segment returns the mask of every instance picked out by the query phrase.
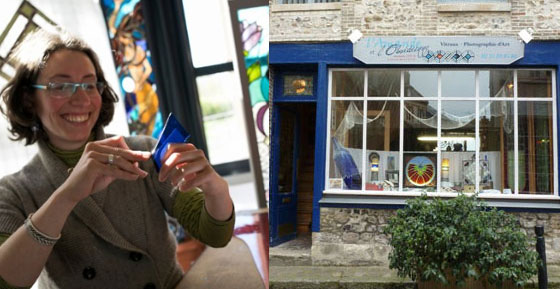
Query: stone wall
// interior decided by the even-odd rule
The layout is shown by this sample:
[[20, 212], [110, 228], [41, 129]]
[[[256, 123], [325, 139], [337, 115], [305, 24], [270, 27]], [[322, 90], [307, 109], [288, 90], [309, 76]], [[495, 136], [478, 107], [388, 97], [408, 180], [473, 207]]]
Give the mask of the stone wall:
[[438, 4], [437, 0], [342, 0], [334, 3], [298, 4], [271, 4], [270, 42], [308, 42], [331, 41], [347, 41], [347, 37], [351, 29], [359, 29], [365, 36], [382, 35], [486, 35], [515, 36], [522, 29], [529, 27], [535, 29], [534, 39], [543, 40], [560, 39], [560, 18], [553, 15], [560, 15], [560, 0], [512, 0], [508, 3], [490, 3]]
[[322, 3], [318, 4], [300, 4], [294, 5], [292, 4], [278, 5], [271, 6], [270, 30], [270, 41], [296, 41], [300, 42], [340, 40], [342, 25], [341, 7], [340, 3]]
[[[367, 266], [388, 265], [388, 255], [391, 249], [386, 236], [382, 233], [383, 227], [387, 225], [387, 220], [395, 214], [396, 210], [366, 209], [336, 208], [320, 208], [321, 220], [321, 231], [313, 233], [311, 257], [313, 265], [340, 265]], [[529, 236], [535, 236], [534, 229], [535, 225], [542, 224], [545, 228], [545, 238], [547, 258], [547, 264], [560, 265], [560, 213], [514, 213], [520, 220], [521, 225]]]
[[387, 237], [382, 234], [382, 229], [387, 223], [388, 218], [394, 215], [395, 210], [356, 209], [345, 208], [320, 208], [320, 232], [313, 233], [312, 240], [312, 249], [311, 256], [313, 265], [362, 265], [367, 266], [388, 264], [388, 256], [390, 249]]

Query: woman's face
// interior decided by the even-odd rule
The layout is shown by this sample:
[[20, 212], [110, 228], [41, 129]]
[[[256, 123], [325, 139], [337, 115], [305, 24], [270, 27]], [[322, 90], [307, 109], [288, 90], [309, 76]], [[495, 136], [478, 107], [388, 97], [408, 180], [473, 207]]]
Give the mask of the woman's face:
[[[102, 100], [101, 96], [94, 88], [94, 92], [87, 92], [80, 88], [69, 98], [61, 98], [53, 97], [56, 92], [37, 89], [35, 91], [37, 113], [52, 145], [60, 149], [69, 150], [78, 149], [86, 142], [99, 116]], [[96, 83], [97, 79], [94, 65], [87, 55], [82, 52], [64, 49], [55, 52], [51, 55], [37, 80], [37, 84], [44, 85], [51, 83]]]

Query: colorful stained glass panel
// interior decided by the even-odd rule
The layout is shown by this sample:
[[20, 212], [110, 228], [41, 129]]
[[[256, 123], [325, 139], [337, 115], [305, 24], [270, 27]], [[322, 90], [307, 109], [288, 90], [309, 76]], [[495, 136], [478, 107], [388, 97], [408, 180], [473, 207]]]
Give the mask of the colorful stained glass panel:
[[268, 189], [269, 131], [268, 107], [269, 95], [268, 64], [269, 45], [268, 47], [269, 23], [269, 6], [256, 7], [241, 9], [237, 11], [238, 20], [240, 29], [245, 67], [247, 73], [249, 94], [255, 123], [256, 135], [259, 154], [263, 175], [264, 187]]
[[149, 135], [157, 138], [163, 126], [163, 121], [159, 107], [159, 103], [152, 67], [150, 52], [146, 40], [142, 10], [141, 0], [126, 0], [122, 1], [102, 0], [101, 3], [106, 20], [117, 73], [119, 79], [121, 92], [124, 97], [128, 124], [132, 135], [138, 134]]

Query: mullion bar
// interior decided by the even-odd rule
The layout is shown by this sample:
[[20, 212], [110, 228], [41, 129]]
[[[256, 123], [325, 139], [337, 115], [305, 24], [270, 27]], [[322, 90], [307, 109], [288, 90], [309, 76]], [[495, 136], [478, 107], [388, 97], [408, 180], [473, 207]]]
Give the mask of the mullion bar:
[[513, 112], [514, 118], [514, 194], [519, 194], [519, 183], [518, 152], [518, 114], [518, 91], [517, 70], [514, 70], [514, 114]]
[[437, 112], [437, 141], [436, 145], [437, 153], [436, 161], [437, 165], [437, 175], [436, 182], [437, 180], [436, 192], [441, 192], [441, 150], [439, 149], [441, 146], [441, 116], [442, 110], [441, 112], [442, 102], [442, 85], [441, 81], [442, 77], [442, 72], [441, 69], [438, 73], [438, 89]]
[[475, 192], [480, 192], [480, 152], [480, 138], [479, 134], [480, 130], [480, 122], [479, 101], [479, 96], [480, 94], [479, 89], [480, 85], [479, 74], [479, 69], [475, 73]]
[[368, 91], [368, 71], [366, 68], [364, 71], [364, 87], [363, 108], [362, 115], [363, 119], [362, 132], [362, 138], [363, 136], [362, 143], [362, 178], [361, 191], [365, 193], [366, 175], [366, 168], [367, 154], [366, 150], [367, 146], [366, 139], [367, 141], [367, 98], [366, 98]]
[[400, 94], [400, 106], [399, 110], [400, 116], [399, 141], [399, 174], [398, 172], [399, 178], [399, 189], [398, 187], [399, 192], [403, 192], [404, 188], [403, 183], [404, 179], [403, 178], [403, 168], [404, 146], [404, 90], [404, 70], [401, 71]]

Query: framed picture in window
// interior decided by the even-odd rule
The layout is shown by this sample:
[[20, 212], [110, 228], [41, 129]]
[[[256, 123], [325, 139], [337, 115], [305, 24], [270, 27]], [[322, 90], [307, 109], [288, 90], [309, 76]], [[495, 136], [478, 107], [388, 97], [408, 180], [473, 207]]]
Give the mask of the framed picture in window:
[[[480, 186], [485, 188], [488, 187], [492, 188], [492, 177], [489, 166], [490, 165], [488, 160], [479, 160]], [[473, 160], [463, 160], [463, 185], [474, 185], [476, 181], [475, 169], [476, 169], [474, 165], [475, 161]]]
[[404, 154], [404, 187], [413, 188], [418, 188], [433, 187], [437, 185], [436, 171], [436, 155], [432, 154]]

